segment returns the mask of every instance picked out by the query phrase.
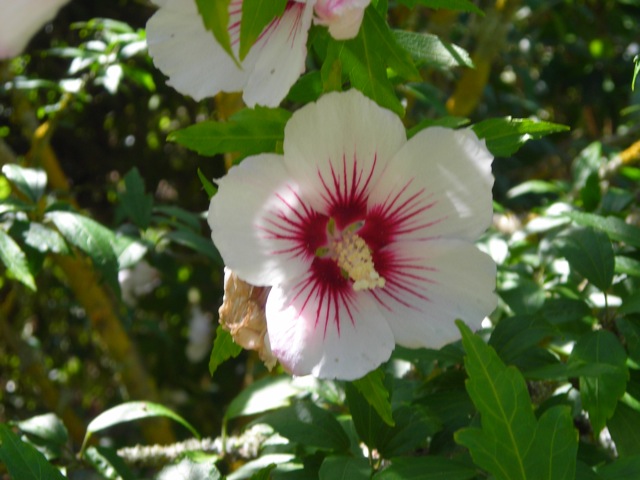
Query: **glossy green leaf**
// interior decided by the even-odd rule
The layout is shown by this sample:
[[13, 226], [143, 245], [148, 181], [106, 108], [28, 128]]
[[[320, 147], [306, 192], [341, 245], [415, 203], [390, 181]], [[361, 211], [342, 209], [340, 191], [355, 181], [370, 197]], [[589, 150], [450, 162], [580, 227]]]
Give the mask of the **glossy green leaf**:
[[603, 217], [599, 215], [581, 212], [568, 212], [566, 215], [579, 225], [591, 227], [604, 232], [608, 235], [611, 240], [615, 240], [623, 242], [630, 246], [634, 246], [640, 248], [640, 227], [628, 224], [616, 217]]
[[640, 58], [637, 54], [634, 58], [634, 70], [632, 79], [631, 83], [632, 91], [636, 90], [635, 89], [635, 86], [636, 80], [640, 71]]
[[28, 229], [23, 233], [25, 244], [43, 253], [50, 252], [60, 254], [69, 254], [69, 249], [63, 237], [56, 231], [40, 223], [34, 222], [29, 222]]
[[357, 458], [342, 456], [328, 456], [323, 462], [319, 471], [319, 480], [369, 480], [371, 475], [371, 468], [367, 460], [363, 458]]
[[2, 172], [15, 186], [23, 194], [32, 202], [36, 202], [41, 198], [47, 183], [47, 176], [44, 170], [38, 169], [27, 168], [14, 164], [7, 164], [2, 167]]
[[281, 153], [284, 136], [284, 126], [292, 114], [284, 109], [272, 109], [260, 107], [254, 109], [247, 109], [239, 111], [226, 122], [205, 121], [171, 133], [168, 137], [169, 141], [174, 141], [202, 155], [209, 156], [230, 152], [239, 152], [242, 157], [267, 152]]
[[228, 29], [229, 19], [229, 10], [230, 0], [195, 0], [198, 10], [204, 25], [207, 30], [211, 31], [214, 37], [218, 43], [237, 64], [237, 60], [231, 48], [231, 42]]
[[[227, 476], [225, 480], [243, 480], [249, 478], [253, 478], [254, 475], [260, 475], [260, 472], [266, 469], [273, 470], [272, 465], [276, 465], [276, 471], [283, 467], [285, 468], [289, 467], [294, 460], [294, 455], [290, 454], [280, 454], [282, 453], [273, 454], [265, 453], [259, 457], [244, 464], [232, 473]], [[268, 478], [273, 479], [278, 478], [272, 473]]]
[[35, 292], [36, 286], [34, 278], [30, 271], [26, 255], [20, 247], [4, 230], [0, 229], [0, 259], [10, 273], [19, 281]]
[[389, 425], [394, 426], [394, 421], [392, 417], [392, 413], [389, 393], [384, 383], [384, 372], [379, 368], [352, 382], [353, 384], [375, 410], [383, 421]]
[[47, 213], [45, 217], [54, 224], [67, 241], [75, 246], [91, 258], [95, 266], [103, 275], [108, 284], [119, 294], [120, 289], [118, 281], [118, 272], [119, 268], [117, 256], [114, 251], [113, 244], [115, 236], [112, 231], [91, 219], [77, 213], [65, 211], [52, 211]]
[[298, 402], [291, 406], [276, 410], [259, 419], [259, 423], [266, 423], [282, 436], [293, 442], [307, 446], [338, 451], [347, 451], [350, 445], [350, 441], [345, 431], [332, 413], [315, 405], [313, 402]]
[[165, 417], [175, 421], [189, 430], [195, 437], [199, 438], [198, 431], [183, 418], [171, 410], [157, 403], [138, 401], [131, 401], [113, 407], [100, 414], [89, 423], [83, 444], [83, 452], [88, 441], [94, 433], [113, 426], [123, 423], [143, 419], [155, 417]]
[[427, 439], [430, 438], [441, 429], [440, 419], [428, 409], [421, 405], [404, 405], [394, 410], [393, 415], [395, 422], [395, 426], [382, 429], [379, 436], [378, 445], [378, 450], [384, 458], [389, 458], [409, 453], [422, 446], [426, 446]]
[[458, 46], [444, 41], [436, 35], [425, 33], [421, 33], [402, 30], [394, 30], [393, 33], [396, 42], [409, 53], [417, 64], [426, 64], [433, 67], [443, 69], [448, 69], [454, 67], [464, 67], [473, 68], [473, 63], [467, 51]]
[[380, 105], [393, 111], [404, 116], [404, 110], [387, 76], [386, 70], [387, 66], [391, 68], [402, 77], [409, 79], [420, 77], [408, 53], [398, 45], [387, 24], [372, 5], [365, 12], [364, 18], [358, 35], [353, 39], [340, 44], [339, 55], [344, 71], [350, 79], [352, 87], [356, 88]]
[[557, 332], [554, 328], [543, 319], [536, 316], [523, 315], [504, 318], [500, 321], [492, 333], [488, 344], [494, 348], [502, 360], [507, 364], [514, 364], [518, 358], [530, 352], [532, 347], [534, 347], [546, 337], [554, 336]]
[[569, 127], [563, 125], [526, 119], [514, 119], [510, 117], [503, 118], [494, 118], [482, 121], [475, 124], [471, 127], [480, 138], [486, 140], [487, 147], [493, 155], [501, 157], [507, 157], [518, 151], [527, 141], [538, 139], [550, 134], [559, 132], [568, 131]]
[[590, 228], [577, 228], [571, 230], [557, 239], [559, 244], [560, 251], [570, 264], [571, 268], [587, 279], [600, 290], [605, 291], [611, 286], [614, 273], [614, 255], [611, 242], [604, 232]]
[[614, 269], [615, 273], [620, 274], [624, 274], [636, 277], [640, 277], [640, 261], [634, 259], [626, 256], [619, 255], [615, 257], [615, 265]]
[[438, 456], [412, 456], [393, 458], [390, 466], [384, 469], [373, 476], [373, 480], [467, 480], [477, 478], [478, 471], [475, 467], [463, 464], [456, 461]]
[[346, 400], [353, 422], [355, 428], [361, 441], [371, 449], [377, 448], [380, 443], [381, 437], [387, 433], [389, 427], [363, 395], [352, 383], [347, 383], [345, 388]]
[[590, 421], [594, 431], [598, 433], [604, 428], [606, 422], [613, 414], [619, 400], [625, 392], [629, 375], [626, 363], [627, 357], [626, 352], [615, 335], [605, 330], [598, 330], [584, 335], [576, 342], [569, 359], [569, 363], [578, 362], [594, 365], [613, 367], [614, 371], [599, 376], [580, 376], [580, 391], [583, 407], [589, 414]]
[[35, 436], [49, 444], [57, 446], [63, 446], [68, 440], [68, 432], [63, 422], [52, 412], [47, 414], [38, 415], [17, 423], [20, 430], [29, 435]]
[[287, 375], [279, 376], [268, 376], [251, 384], [232, 400], [225, 414], [225, 419], [232, 419], [237, 417], [257, 414], [262, 413], [289, 405], [292, 397], [299, 393], [299, 390], [293, 386], [291, 377]]
[[88, 448], [84, 454], [84, 458], [104, 479], [113, 480], [136, 480], [136, 477], [121, 457], [119, 457], [115, 449], [101, 446], [93, 447]]
[[242, 347], [234, 342], [233, 338], [229, 332], [219, 325], [217, 328], [212, 351], [210, 356], [209, 365], [209, 371], [212, 377], [220, 365], [229, 359], [237, 357], [242, 351]]
[[277, 17], [282, 15], [287, 4], [287, 0], [243, 0], [242, 5], [242, 19], [240, 29], [240, 41], [239, 54], [240, 60], [244, 60], [250, 49], [259, 37], [266, 26]]
[[623, 402], [619, 402], [613, 416], [608, 420], [607, 425], [610, 435], [616, 446], [619, 457], [630, 457], [639, 453], [640, 443], [640, 411], [627, 405]]
[[535, 479], [569, 480], [574, 478], [577, 447], [577, 433], [574, 428], [569, 410], [563, 407], [551, 408], [536, 422], [524, 377], [514, 368], [505, 366], [492, 348], [487, 345], [464, 324], [458, 321], [466, 354], [465, 367], [469, 378], [466, 384], [470, 396], [481, 415], [481, 428], [472, 427], [459, 430], [455, 436], [456, 441], [468, 448], [475, 463], [489, 472], [498, 480]]
[[180, 460], [177, 464], [166, 466], [153, 478], [157, 480], [220, 480], [222, 476], [216, 466], [215, 459], [207, 459], [203, 461], [196, 461], [187, 457]]
[[62, 480], [66, 478], [52, 465], [45, 459], [44, 455], [37, 450], [31, 445], [24, 442], [5, 424], [0, 424], [0, 461], [4, 463], [9, 473], [14, 479], [27, 480]]
[[153, 197], [149, 194], [145, 193], [145, 188], [144, 181], [140, 175], [139, 171], [134, 167], [125, 175], [124, 180], [125, 190], [119, 196], [121, 207], [124, 213], [134, 224], [143, 229], [149, 226], [153, 204]]
[[272, 463], [264, 467], [252, 475], [251, 474], [250, 480], [271, 480], [272, 478], [271, 472], [278, 466], [274, 463]]

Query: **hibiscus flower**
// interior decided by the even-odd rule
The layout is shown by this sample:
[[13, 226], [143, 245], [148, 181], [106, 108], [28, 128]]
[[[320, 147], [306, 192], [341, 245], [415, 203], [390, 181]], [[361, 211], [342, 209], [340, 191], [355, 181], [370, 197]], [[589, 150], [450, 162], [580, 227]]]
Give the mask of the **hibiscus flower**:
[[459, 337], [454, 321], [459, 318], [476, 328], [495, 307], [495, 263], [473, 243], [490, 224], [492, 216], [492, 156], [472, 130], [424, 129], [408, 141], [401, 120], [392, 112], [382, 108], [356, 90], [343, 93], [330, 93], [294, 112], [284, 131], [284, 155], [264, 154], [249, 157], [218, 181], [219, 189], [210, 204], [208, 219], [213, 239], [228, 267], [251, 285], [271, 287], [266, 304], [267, 333], [271, 350], [280, 363], [295, 375], [312, 374], [320, 378], [358, 379], [388, 359], [396, 344], [411, 348], [441, 346]]
[[70, 0], [0, 0], [0, 6], [2, 13], [0, 17], [0, 60], [10, 58], [20, 54], [27, 45], [32, 36], [38, 32], [44, 25], [55, 17], [58, 10]]
[[[244, 91], [243, 98], [246, 104], [252, 107], [256, 104], [273, 107], [279, 105], [305, 68], [307, 36], [316, 7], [317, 22], [327, 26], [331, 34], [338, 39], [352, 38], [358, 33], [364, 10], [371, 0], [288, 0], [284, 14], [275, 19], [266, 27], [239, 67], [217, 42], [210, 31], [206, 30], [200, 17], [194, 0], [155, 0], [160, 8], [149, 20], [147, 26], [147, 40], [150, 54], [158, 68], [169, 77], [168, 83], [180, 92], [198, 100], [224, 92]], [[231, 0], [229, 8], [230, 19], [228, 29], [233, 50], [238, 56], [242, 0]]]

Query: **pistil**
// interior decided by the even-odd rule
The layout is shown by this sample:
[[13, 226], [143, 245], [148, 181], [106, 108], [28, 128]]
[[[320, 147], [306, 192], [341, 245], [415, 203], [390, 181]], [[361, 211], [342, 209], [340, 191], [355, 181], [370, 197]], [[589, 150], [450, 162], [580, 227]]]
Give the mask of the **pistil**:
[[333, 242], [332, 248], [333, 252], [332, 257], [345, 274], [353, 281], [353, 289], [357, 291], [379, 287], [382, 288], [385, 284], [385, 279], [379, 275], [375, 268], [370, 249], [362, 238], [353, 231], [345, 230], [340, 239]]

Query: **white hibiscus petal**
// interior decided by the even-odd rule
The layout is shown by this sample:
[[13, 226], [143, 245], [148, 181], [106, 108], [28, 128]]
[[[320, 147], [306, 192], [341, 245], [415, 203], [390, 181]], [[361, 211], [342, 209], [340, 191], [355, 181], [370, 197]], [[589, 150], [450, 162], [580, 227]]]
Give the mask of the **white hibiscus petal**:
[[434, 127], [421, 131], [408, 141], [393, 160], [393, 168], [389, 168], [385, 175], [375, 187], [368, 205], [382, 205], [402, 216], [411, 213], [403, 228], [404, 239], [430, 238], [448, 236], [474, 240], [487, 229], [491, 222], [493, 209], [492, 196], [493, 177], [491, 171], [492, 156], [486, 148], [483, 141], [479, 141], [472, 130], [456, 130]]
[[150, 55], [153, 59], [154, 63], [169, 79], [167, 83], [180, 92], [198, 100], [215, 95], [221, 91], [230, 92], [242, 90], [247, 82], [247, 70], [240, 69], [216, 41], [211, 32], [206, 30], [197, 11], [196, 3], [192, 0], [164, 0], [159, 9], [147, 22], [147, 41]]
[[315, 7], [316, 17], [316, 23], [327, 26], [332, 37], [338, 40], [345, 40], [353, 38], [356, 36], [360, 28], [366, 7], [370, 4], [370, 0], [318, 0]]
[[21, 53], [27, 45], [29, 41], [44, 25], [55, 17], [58, 10], [70, 0], [15, 0], [2, 2], [2, 13], [0, 17], [0, 60], [13, 57]]
[[395, 245], [389, 255], [395, 265], [389, 268], [393, 271], [385, 275], [386, 283], [384, 288], [371, 291], [378, 301], [380, 307], [386, 314], [397, 343], [410, 348], [426, 347], [437, 348], [460, 337], [454, 321], [460, 318], [473, 328], [479, 328], [482, 320], [494, 310], [497, 304], [497, 298], [495, 294], [496, 266], [492, 259], [469, 242], [462, 240], [444, 239], [425, 242], [407, 242]]
[[252, 107], [257, 104], [272, 107], [278, 106], [288, 93], [291, 87], [305, 70], [306, 44], [309, 29], [311, 25], [313, 10], [313, 2], [304, 3], [292, 2], [287, 8], [284, 14], [273, 22], [262, 34], [262, 36], [250, 50], [243, 63], [246, 70], [250, 72], [243, 96], [244, 101]]
[[398, 116], [392, 112], [382, 108], [355, 89], [344, 93], [333, 92], [323, 96], [316, 102], [308, 105], [295, 112], [285, 128], [284, 153], [287, 167], [297, 181], [304, 186], [305, 190], [316, 195], [309, 199], [316, 208], [325, 208], [329, 200], [326, 193], [345, 198], [360, 192], [366, 194], [381, 177], [388, 163], [406, 141], [406, 133]]
[[246, 282], [259, 286], [267, 286], [281, 282], [284, 278], [294, 276], [307, 269], [310, 263], [303, 245], [293, 229], [296, 223], [300, 223], [300, 210], [304, 213], [297, 187], [290, 181], [281, 156], [273, 154], [264, 154], [247, 158], [239, 165], [232, 168], [227, 175], [218, 181], [219, 187], [217, 194], [212, 198], [208, 214], [208, 221], [212, 231], [212, 239], [219, 250], [227, 266]]
[[394, 338], [387, 322], [370, 296], [350, 290], [342, 295], [322, 294], [322, 290], [304, 275], [285, 284], [272, 288], [266, 306], [267, 328], [272, 351], [282, 364], [295, 375], [311, 374], [320, 378], [352, 380], [362, 377], [389, 358], [394, 347]]

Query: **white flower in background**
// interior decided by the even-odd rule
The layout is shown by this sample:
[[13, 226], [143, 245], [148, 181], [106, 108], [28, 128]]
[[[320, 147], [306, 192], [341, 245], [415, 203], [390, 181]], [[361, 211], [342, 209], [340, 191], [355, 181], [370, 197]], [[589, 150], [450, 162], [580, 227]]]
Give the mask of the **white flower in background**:
[[[264, 30], [239, 67], [217, 42], [210, 31], [206, 31], [194, 0], [155, 0], [160, 8], [147, 22], [147, 40], [150, 54], [156, 66], [169, 77], [168, 83], [180, 92], [198, 100], [224, 92], [244, 91], [243, 99], [250, 108], [257, 104], [272, 107], [279, 105], [305, 68], [307, 34], [312, 22], [315, 5], [318, 23], [329, 26], [330, 33], [339, 39], [351, 38], [357, 34], [364, 11], [370, 0], [299, 0], [289, 0], [282, 16], [273, 20]], [[238, 56], [242, 0], [231, 0], [229, 8], [230, 18], [228, 29], [234, 53]]]
[[219, 190], [211, 202], [208, 217], [214, 241], [229, 268], [241, 279], [255, 286], [271, 287], [265, 307], [268, 339], [274, 356], [294, 375], [312, 374], [324, 378], [357, 379], [388, 359], [395, 345], [436, 348], [460, 337], [453, 320], [460, 318], [476, 329], [496, 305], [495, 286], [496, 265], [489, 256], [477, 250], [474, 242], [492, 221], [492, 156], [471, 130], [424, 129], [408, 141], [400, 119], [354, 90], [344, 93], [331, 93], [295, 112], [285, 127], [284, 155], [264, 154], [247, 158], [219, 181]]
[[118, 274], [118, 279], [121, 290], [122, 298], [125, 304], [129, 306], [136, 306], [138, 298], [152, 292], [160, 283], [160, 274], [158, 270], [151, 266], [145, 261], [141, 261], [132, 268], [120, 270]]
[[213, 333], [213, 323], [211, 314], [203, 312], [199, 306], [197, 305], [191, 307], [191, 312], [188, 329], [188, 343], [186, 347], [186, 355], [189, 361], [193, 363], [197, 363], [207, 356], [211, 352]]
[[27, 45], [29, 41], [45, 24], [53, 19], [61, 7], [70, 0], [0, 0], [0, 46], [0, 60], [10, 58], [20, 54]]

